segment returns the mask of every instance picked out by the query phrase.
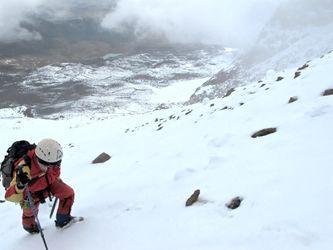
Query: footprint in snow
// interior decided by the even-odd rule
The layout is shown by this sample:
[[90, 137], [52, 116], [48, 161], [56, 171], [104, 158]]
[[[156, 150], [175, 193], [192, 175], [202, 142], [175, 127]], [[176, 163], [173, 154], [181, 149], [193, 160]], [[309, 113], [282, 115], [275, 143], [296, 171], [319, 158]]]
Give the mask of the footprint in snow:
[[208, 143], [209, 146], [219, 148], [227, 144], [231, 140], [232, 136], [231, 134], [227, 134], [222, 137], [217, 137], [213, 139], [211, 139]]
[[208, 164], [203, 167], [204, 170], [212, 170], [221, 168], [225, 166], [225, 163], [229, 160], [225, 157], [215, 156], [213, 156], [209, 158]]
[[195, 173], [196, 171], [196, 170], [189, 168], [182, 170], [176, 172], [174, 176], [174, 180], [177, 181], [178, 181], [187, 177]]
[[314, 108], [313, 110], [307, 113], [310, 117], [316, 117], [324, 115], [328, 113], [331, 113], [333, 111], [333, 107], [329, 105], [325, 105], [323, 106]]

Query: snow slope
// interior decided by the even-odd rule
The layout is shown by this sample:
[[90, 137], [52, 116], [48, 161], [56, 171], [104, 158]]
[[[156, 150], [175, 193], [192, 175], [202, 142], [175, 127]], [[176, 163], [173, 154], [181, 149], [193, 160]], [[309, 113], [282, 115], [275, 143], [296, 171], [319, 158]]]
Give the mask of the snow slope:
[[[111, 119], [107, 116], [79, 117], [68, 120], [46, 120], [17, 117], [1, 112], [1, 140], [0, 151], [4, 152], [14, 140], [23, 139], [37, 141], [45, 137], [55, 138], [64, 145], [65, 156], [62, 168], [62, 178], [76, 190], [76, 200], [72, 213], [86, 217], [85, 221], [65, 230], [57, 230], [48, 218], [50, 207], [43, 205], [40, 210], [40, 220], [45, 230], [45, 236], [50, 249], [103, 249], [132, 250], [241, 249], [279, 249], [290, 250], [313, 249], [328, 250], [332, 248], [333, 216], [333, 203], [330, 199], [333, 189], [331, 160], [333, 135], [333, 96], [322, 96], [322, 91], [333, 87], [333, 53], [309, 62], [309, 67], [300, 71], [301, 75], [294, 80], [295, 67], [279, 73], [270, 73], [260, 82], [237, 88], [231, 95], [225, 98], [212, 100], [206, 103], [151, 112], [143, 115], [129, 115]], [[21, 216], [20, 207], [7, 202], [0, 204], [0, 224], [1, 249], [43, 249], [43, 243], [38, 235], [30, 236], [22, 230], [20, 224]], [[90, 162], [103, 150], [112, 155], [111, 161], [94, 166]], [[250, 138], [254, 132], [267, 127], [277, 127], [277, 132], [264, 137]], [[192, 206], [185, 208], [185, 202], [195, 189], [201, 189], [199, 201]], [[224, 205], [236, 196], [241, 196], [244, 200], [238, 209], [230, 210]], [[290, 96], [298, 96], [297, 102], [288, 103]], [[279, 75], [285, 78], [280, 81], [275, 81]]]
[[263, 77], [267, 71], [272, 69], [278, 72], [287, 68], [296, 67], [300, 64], [333, 50], [333, 5], [331, 0], [290, 0], [288, 1], [282, 1], [272, 17], [265, 25], [258, 36], [254, 45], [247, 51], [239, 52], [238, 62], [228, 67], [222, 69], [209, 80], [196, 90], [189, 100], [190, 103], [200, 102], [205, 98], [213, 99], [218, 97], [222, 97], [226, 94], [228, 90], [236, 86], [245, 85], [255, 80]]

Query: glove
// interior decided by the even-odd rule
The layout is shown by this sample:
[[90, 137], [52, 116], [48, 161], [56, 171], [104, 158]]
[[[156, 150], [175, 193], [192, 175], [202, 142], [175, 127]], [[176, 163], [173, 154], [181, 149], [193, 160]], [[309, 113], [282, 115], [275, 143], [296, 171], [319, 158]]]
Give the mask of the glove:
[[20, 166], [16, 175], [16, 178], [17, 188], [22, 189], [24, 189], [31, 179], [30, 172], [30, 170], [28, 166]]

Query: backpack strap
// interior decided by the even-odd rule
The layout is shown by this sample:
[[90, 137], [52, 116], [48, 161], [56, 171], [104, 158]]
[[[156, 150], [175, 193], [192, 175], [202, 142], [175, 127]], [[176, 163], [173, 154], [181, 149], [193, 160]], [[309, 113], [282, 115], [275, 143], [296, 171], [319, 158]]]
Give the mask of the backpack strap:
[[30, 170], [31, 168], [31, 158], [27, 155], [29, 154], [26, 154], [22, 157], [25, 162], [25, 164], [29, 166]]
[[[45, 198], [43, 198], [43, 192], [46, 190], [48, 193], [49, 200], [52, 201], [52, 193], [50, 187], [50, 183], [46, 173], [44, 173], [40, 175], [32, 179], [31, 179], [30, 183], [34, 183], [35, 182], [40, 178], [44, 176], [45, 179], [47, 184], [47, 188], [43, 190], [39, 191], [39, 195], [37, 191], [37, 194], [38, 198], [39, 198], [41, 203], [43, 203], [45, 202]], [[31, 158], [34, 153], [34, 151], [30, 150], [23, 158], [26, 163], [29, 167], [31, 170]]]

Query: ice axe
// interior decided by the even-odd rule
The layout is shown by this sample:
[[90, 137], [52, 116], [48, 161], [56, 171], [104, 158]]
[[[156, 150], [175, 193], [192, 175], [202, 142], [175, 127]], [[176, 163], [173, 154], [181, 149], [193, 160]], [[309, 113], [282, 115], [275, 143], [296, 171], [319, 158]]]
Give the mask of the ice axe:
[[52, 218], [56, 205], [56, 204], [58, 200], [58, 198], [55, 198], [52, 208], [50, 214], [50, 220]]
[[29, 206], [31, 209], [35, 218], [36, 223], [41, 235], [44, 245], [46, 249], [47, 250], [48, 250], [48, 247], [45, 239], [44, 234], [42, 230], [42, 228], [39, 221], [36, 208], [32, 198], [30, 190], [26, 187], [27, 194], [29, 205]]

